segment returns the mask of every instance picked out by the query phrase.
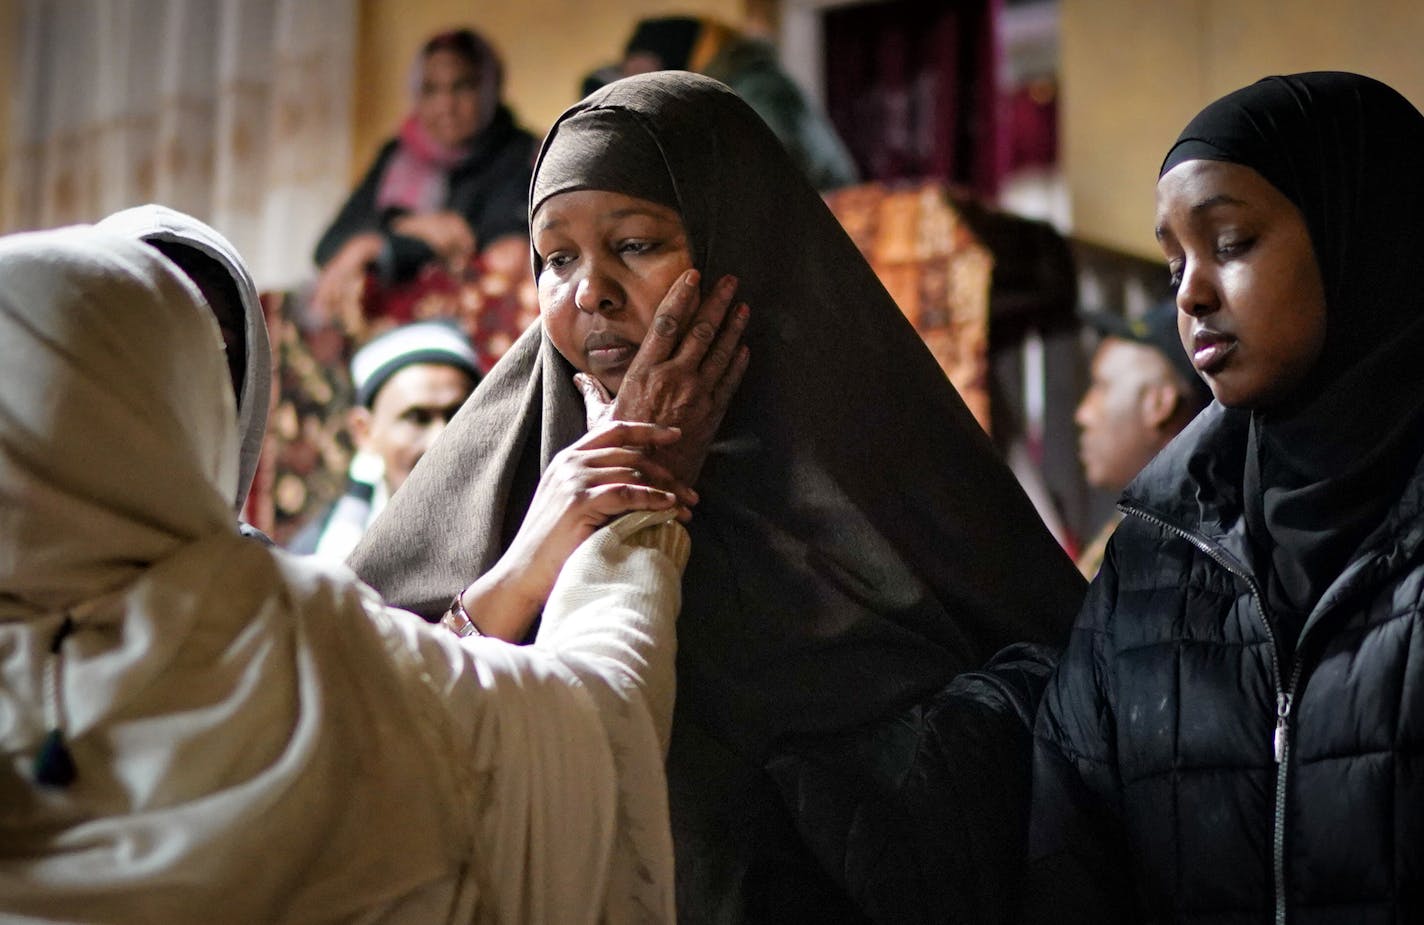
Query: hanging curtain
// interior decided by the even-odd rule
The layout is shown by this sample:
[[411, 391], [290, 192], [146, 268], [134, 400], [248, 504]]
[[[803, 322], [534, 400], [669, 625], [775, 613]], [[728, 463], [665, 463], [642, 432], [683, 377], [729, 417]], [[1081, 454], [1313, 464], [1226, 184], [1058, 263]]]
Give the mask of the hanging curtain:
[[0, 202], [1, 231], [14, 231], [93, 221], [122, 208], [154, 200], [202, 218], [230, 238], [247, 259], [261, 288], [288, 288], [311, 275], [310, 252], [327, 219], [346, 195], [357, 0], [21, 0], [9, 79], [12, 92]]
[[995, 195], [1004, 172], [1007, 146], [998, 112], [1000, 52], [996, 23], [999, 0], [894, 0], [833, 8], [824, 14], [827, 111], [867, 180], [935, 179], [950, 182], [987, 198]]

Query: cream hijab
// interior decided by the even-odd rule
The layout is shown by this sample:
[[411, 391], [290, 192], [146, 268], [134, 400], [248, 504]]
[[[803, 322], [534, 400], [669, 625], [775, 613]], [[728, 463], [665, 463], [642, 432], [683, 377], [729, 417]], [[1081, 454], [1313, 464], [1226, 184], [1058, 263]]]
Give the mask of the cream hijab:
[[[61, 232], [13, 236], [0, 242], [0, 368], [5, 374], [0, 406], [0, 606], [52, 614], [127, 583], [183, 545], [210, 534], [233, 530], [230, 502], [237, 495], [237, 433], [221, 338], [195, 287], [154, 250], [91, 230], [67, 229]], [[191, 354], [181, 365], [171, 358]]]
[[195, 250], [213, 260], [227, 272], [236, 287], [244, 314], [246, 358], [242, 392], [237, 404], [237, 430], [240, 442], [239, 473], [234, 508], [240, 513], [244, 507], [262, 450], [271, 400], [272, 360], [267, 327], [256, 285], [240, 254], [224, 236], [202, 221], [162, 205], [148, 204], [116, 212], [99, 223], [97, 229], [152, 243], [176, 244]]
[[[151, 247], [90, 228], [0, 238], [0, 711], [0, 919], [110, 922], [521, 921], [657, 920], [671, 914], [671, 859], [658, 733], [670, 711], [672, 659], [639, 635], [629, 619], [598, 623], [612, 590], [585, 578], [553, 594], [554, 623], [532, 648], [485, 640], [464, 645], [407, 613], [386, 609], [342, 567], [323, 567], [240, 538], [229, 507], [238, 481], [237, 428], [220, 335], [191, 284]], [[67, 787], [36, 785], [32, 758], [56, 713], [78, 773]], [[636, 613], [675, 613], [676, 574], [655, 583], [673, 596], [659, 608], [625, 593]], [[55, 658], [50, 649], [66, 613], [78, 624]], [[619, 545], [603, 530], [569, 562], [575, 570], [586, 550]], [[612, 647], [651, 659], [599, 656]]]

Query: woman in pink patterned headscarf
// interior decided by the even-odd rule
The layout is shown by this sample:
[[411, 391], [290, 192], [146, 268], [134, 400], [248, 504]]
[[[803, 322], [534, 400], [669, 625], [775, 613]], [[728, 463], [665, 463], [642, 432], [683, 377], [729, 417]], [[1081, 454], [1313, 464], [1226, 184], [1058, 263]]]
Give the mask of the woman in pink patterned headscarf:
[[477, 253], [505, 247], [522, 267], [527, 245], [527, 197], [535, 139], [518, 125], [500, 99], [504, 69], [497, 55], [484, 38], [467, 28], [437, 34], [423, 45], [415, 72], [413, 106], [396, 135], [383, 146], [371, 168], [321, 238], [314, 257], [321, 270], [316, 296], [317, 304], [332, 305], [348, 292], [359, 287], [369, 269], [385, 284], [406, 282], [433, 261], [456, 267]]

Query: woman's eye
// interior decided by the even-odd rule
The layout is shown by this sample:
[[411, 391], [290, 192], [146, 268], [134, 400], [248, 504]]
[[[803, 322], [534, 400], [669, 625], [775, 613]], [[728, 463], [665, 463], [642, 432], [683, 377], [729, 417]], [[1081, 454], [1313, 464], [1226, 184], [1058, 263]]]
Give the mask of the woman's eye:
[[620, 253], [637, 255], [647, 253], [656, 248], [656, 242], [641, 240], [630, 240], [622, 242], [619, 246]]
[[1217, 255], [1223, 257], [1229, 257], [1238, 256], [1247, 252], [1254, 243], [1254, 239], [1246, 239], [1224, 241], [1217, 246]]
[[559, 269], [567, 265], [573, 259], [572, 255], [556, 252], [542, 259], [545, 266], [552, 269]]
[[1169, 283], [1170, 289], [1174, 292], [1178, 290], [1182, 282], [1182, 271], [1180, 266], [1174, 266], [1169, 264], [1167, 269], [1169, 273]]

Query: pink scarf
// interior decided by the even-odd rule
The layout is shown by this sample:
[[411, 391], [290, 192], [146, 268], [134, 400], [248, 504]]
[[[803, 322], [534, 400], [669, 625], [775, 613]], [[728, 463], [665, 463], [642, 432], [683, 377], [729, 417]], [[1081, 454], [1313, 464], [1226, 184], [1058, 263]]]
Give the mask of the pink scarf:
[[397, 149], [382, 175], [376, 201], [378, 210], [396, 208], [418, 213], [433, 212], [443, 208], [448, 191], [449, 171], [470, 153], [471, 145], [448, 147], [431, 138], [413, 113], [404, 120], [399, 133]]

